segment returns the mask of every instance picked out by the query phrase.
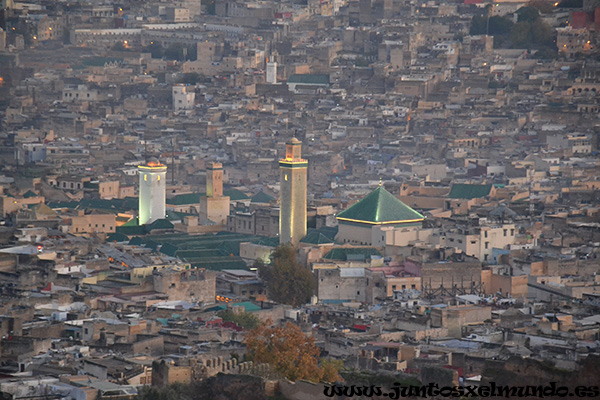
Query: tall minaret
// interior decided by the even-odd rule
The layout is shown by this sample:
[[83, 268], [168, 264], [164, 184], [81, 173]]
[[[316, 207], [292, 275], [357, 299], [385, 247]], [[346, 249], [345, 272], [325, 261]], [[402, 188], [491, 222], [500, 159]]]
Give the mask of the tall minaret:
[[167, 166], [160, 163], [157, 159], [154, 158], [149, 160], [147, 164], [138, 166], [139, 180], [139, 225], [151, 223], [156, 220], [165, 218], [166, 214], [166, 178]]
[[266, 82], [269, 84], [277, 84], [277, 63], [273, 61], [267, 61], [266, 68]]
[[221, 163], [215, 162], [211, 162], [207, 164], [206, 197], [221, 197], [223, 194], [223, 168]]
[[221, 163], [215, 162], [210, 162], [207, 164], [206, 179], [206, 196], [200, 197], [200, 207], [199, 214], [201, 222], [208, 220], [212, 221], [220, 225], [225, 225], [227, 222], [227, 216], [229, 215], [230, 199], [228, 196], [223, 196], [223, 167]]
[[302, 238], [306, 237], [307, 225], [307, 173], [308, 161], [301, 158], [301, 142], [294, 137], [286, 143], [286, 157], [279, 162], [281, 172], [280, 177], [281, 186], [280, 191], [280, 210], [279, 227], [280, 243], [284, 244], [290, 242], [296, 246]]

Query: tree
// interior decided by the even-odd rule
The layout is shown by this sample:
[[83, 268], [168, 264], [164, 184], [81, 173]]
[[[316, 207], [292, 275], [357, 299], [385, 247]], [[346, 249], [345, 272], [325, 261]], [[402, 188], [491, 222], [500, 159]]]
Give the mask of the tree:
[[472, 18], [470, 32], [471, 35], [478, 35], [487, 33], [491, 35], [505, 35], [509, 33], [513, 25], [513, 23], [509, 18], [497, 16], [493, 16], [488, 19], [488, 15], [480, 16], [477, 15]]
[[530, 46], [531, 41], [531, 24], [523, 21], [524, 22], [518, 22], [512, 29], [510, 38], [513, 46], [518, 48], [522, 48]]
[[260, 325], [260, 320], [253, 314], [245, 312], [239, 313], [235, 313], [231, 310], [225, 310], [217, 314], [225, 321], [229, 321], [233, 322], [242, 327], [246, 329], [254, 329]]
[[289, 304], [295, 307], [309, 302], [315, 287], [315, 279], [310, 270], [300, 265], [297, 260], [295, 248], [290, 244], [285, 244], [277, 247], [272, 255], [272, 265], [266, 265], [261, 262], [257, 262], [259, 277], [265, 281], [269, 297], [278, 303]]
[[539, 48], [545, 46], [550, 48], [555, 47], [554, 39], [555, 37], [554, 33], [555, 33], [554, 29], [546, 23], [540, 19], [538, 19], [532, 23], [531, 27], [531, 31], [532, 39], [534, 45]]
[[150, 53], [153, 59], [154, 58], [162, 58], [164, 54], [164, 50], [160, 44], [161, 43], [155, 42], [151, 42], [149, 45], [144, 48], [143, 47], [143, 52]]
[[216, 7], [215, 0], [202, 0], [201, 3], [202, 5], [206, 7], [206, 13], [209, 15], [215, 15], [216, 13]]
[[136, 399], [141, 400], [192, 400], [194, 397], [191, 385], [189, 385], [178, 383], [176, 383], [164, 388], [160, 388], [152, 386], [145, 386], [140, 390]]
[[554, 11], [555, 7], [554, 8], [553, 3], [541, 0], [535, 0], [528, 3], [528, 6], [537, 8], [540, 12], [546, 14], [550, 14]]
[[184, 73], [181, 79], [180, 78], [180, 83], [189, 84], [195, 84], [199, 82], [203, 82], [205, 78], [204, 76], [197, 73]]
[[124, 44], [120, 41], [118, 41], [112, 46], [112, 50], [117, 51], [123, 51], [127, 50]]
[[525, 6], [527, 7], [522, 7], [515, 12], [518, 14], [518, 22], [533, 22], [539, 19], [540, 18], [538, 9], [532, 6]]
[[470, 30], [470, 35], [479, 35], [484, 34], [486, 33], [487, 21], [487, 16], [482, 16], [476, 15], [472, 18]]
[[489, 25], [489, 35], [503, 35], [508, 34], [514, 25], [512, 21], [506, 17], [494, 16], [490, 18]]
[[332, 382], [340, 380], [338, 369], [339, 365], [334, 362], [324, 362], [324, 366], [319, 366], [319, 360], [320, 350], [315, 344], [314, 338], [305, 336], [298, 326], [288, 322], [283, 326], [270, 327], [265, 324], [249, 332], [244, 339], [250, 358], [256, 363], [268, 364], [274, 372], [293, 381], [304, 380], [315, 382]]
[[583, 6], [583, 0], [562, 0], [558, 6], [560, 8], [582, 8]]

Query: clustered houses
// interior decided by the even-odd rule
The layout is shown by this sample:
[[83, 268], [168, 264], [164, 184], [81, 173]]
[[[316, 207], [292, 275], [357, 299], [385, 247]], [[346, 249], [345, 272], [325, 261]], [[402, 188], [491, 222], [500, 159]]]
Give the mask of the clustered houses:
[[[245, 328], [222, 318], [221, 311], [245, 312], [273, 322], [292, 321], [316, 339], [324, 354], [372, 374], [410, 373], [425, 382], [434, 375], [472, 384], [493, 380], [492, 370], [518, 371], [524, 366], [550, 361], [576, 383], [598, 368], [600, 287], [600, 62], [598, 49], [599, 3], [528, 5], [524, 2], [433, 1], [421, 4], [402, 0], [324, 0], [294, 1], [186, 0], [173, 5], [157, 2], [0, 2], [0, 394], [16, 399], [56, 393], [67, 399], [132, 398], [142, 386], [198, 381], [220, 373], [260, 376], [264, 366], [243, 362]], [[256, 261], [268, 262], [275, 246], [288, 241], [295, 243], [300, 264], [313, 272], [316, 284], [312, 303], [296, 308], [274, 303], [254, 267]], [[524, 42], [518, 31], [502, 32], [497, 21], [522, 27], [529, 17], [552, 43], [541, 47]], [[279, 381], [280, 391], [293, 390]]]

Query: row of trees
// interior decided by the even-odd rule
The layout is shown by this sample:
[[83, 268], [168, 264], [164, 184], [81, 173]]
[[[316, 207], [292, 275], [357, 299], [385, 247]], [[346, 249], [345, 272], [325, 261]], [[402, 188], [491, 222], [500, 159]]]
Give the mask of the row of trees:
[[[247, 334], [244, 341], [248, 349], [248, 355], [256, 363], [268, 364], [276, 374], [294, 381], [299, 380], [334, 382], [341, 379], [338, 372], [342, 364], [328, 360], [319, 360], [321, 351], [315, 344], [314, 338], [305, 336], [298, 326], [288, 322], [286, 325], [270, 327], [270, 323], [260, 325]], [[267, 264], [261, 261], [256, 264], [261, 279], [265, 282], [270, 299], [279, 303], [292, 305], [294, 307], [308, 303], [315, 290], [316, 284], [314, 276], [310, 270], [299, 263], [297, 259], [296, 249], [290, 244], [285, 244], [277, 247], [271, 256], [271, 263]]]
[[[141, 52], [150, 53], [152, 58], [182, 61], [195, 61], [197, 58], [197, 47], [193, 45], [186, 46], [182, 44], [173, 44], [166, 48], [164, 48], [160, 43], [153, 43], [143, 48]], [[128, 47], [122, 42], [118, 42], [113, 45], [112, 49], [116, 51], [127, 51]]]
[[542, 20], [540, 16], [540, 12], [547, 11], [548, 4], [539, 2], [532, 2], [528, 6], [520, 8], [517, 12], [518, 18], [515, 24], [509, 17], [503, 16], [494, 16], [488, 17], [490, 10], [486, 8], [486, 15], [477, 15], [473, 17], [470, 30], [470, 35], [489, 34], [495, 36], [494, 46], [501, 48], [522, 48], [539, 50], [538, 55], [543, 58], [555, 57], [557, 53], [556, 42], [556, 35], [555, 30]]
[[[244, 359], [251, 360], [256, 364], [267, 364], [269, 368], [268, 375], [275, 378], [286, 378], [292, 381], [303, 380], [314, 382], [334, 382], [342, 380], [339, 373], [343, 365], [341, 361], [321, 359], [321, 349], [316, 346], [314, 337], [305, 335], [298, 326], [290, 322], [273, 326], [270, 320], [263, 323], [253, 314], [244, 312], [235, 314], [232, 310], [226, 310], [217, 314], [225, 320], [231, 321], [249, 330], [243, 339], [248, 351]], [[311, 271], [298, 263], [295, 248], [290, 244], [278, 246], [273, 253], [270, 264], [260, 262], [256, 264], [261, 278], [265, 281], [270, 298], [276, 302], [296, 306], [308, 303], [314, 291], [316, 282]], [[166, 388], [147, 388], [137, 397], [141, 400], [204, 400], [206, 390], [203, 386], [203, 381], [185, 385], [180, 384], [172, 385]], [[248, 397], [239, 398], [252, 398], [248, 393]]]
[[169, 60], [186, 61], [195, 61], [197, 58], [197, 47], [194, 45], [185, 46], [182, 44], [173, 44], [166, 48], [163, 48], [160, 44], [155, 42], [143, 48], [143, 52], [151, 53], [152, 58], [164, 58]]

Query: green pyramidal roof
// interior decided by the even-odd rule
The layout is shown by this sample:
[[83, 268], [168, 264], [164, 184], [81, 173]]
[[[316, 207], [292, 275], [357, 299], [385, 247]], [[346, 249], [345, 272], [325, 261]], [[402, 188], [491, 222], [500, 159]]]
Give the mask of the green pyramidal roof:
[[423, 220], [424, 216], [412, 209], [382, 187], [380, 186], [364, 198], [339, 214], [336, 218], [340, 221], [346, 221], [371, 224], [388, 224], [414, 222]]

